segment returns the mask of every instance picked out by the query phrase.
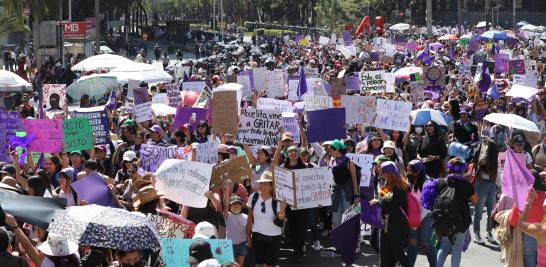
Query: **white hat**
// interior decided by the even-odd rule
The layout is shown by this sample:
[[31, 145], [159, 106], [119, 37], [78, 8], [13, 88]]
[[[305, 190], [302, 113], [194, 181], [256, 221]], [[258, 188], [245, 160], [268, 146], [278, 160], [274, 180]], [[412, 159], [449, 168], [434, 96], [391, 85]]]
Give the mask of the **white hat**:
[[66, 239], [65, 237], [58, 235], [52, 234], [50, 233], [48, 237], [47, 241], [41, 243], [41, 244], [37, 245], [37, 249], [49, 256], [65, 256], [73, 254], [78, 252], [78, 245], [75, 243]]
[[205, 222], [201, 222], [196, 225], [194, 234], [192, 238], [194, 239], [198, 238], [207, 239], [215, 238], [219, 235], [217, 235], [217, 231], [215, 226], [208, 222], [204, 221]]
[[126, 151], [123, 155], [123, 161], [130, 161], [128, 162], [132, 161], [137, 158], [137, 156], [135, 152], [133, 151]]
[[381, 147], [381, 152], [384, 153], [384, 149], [387, 148], [391, 148], [395, 150], [396, 148], [396, 146], [394, 142], [390, 140], [386, 141], [385, 141], [382, 148]]
[[219, 267], [223, 266], [217, 261], [219, 260], [213, 259], [208, 259], [201, 262], [196, 266], [199, 267]]

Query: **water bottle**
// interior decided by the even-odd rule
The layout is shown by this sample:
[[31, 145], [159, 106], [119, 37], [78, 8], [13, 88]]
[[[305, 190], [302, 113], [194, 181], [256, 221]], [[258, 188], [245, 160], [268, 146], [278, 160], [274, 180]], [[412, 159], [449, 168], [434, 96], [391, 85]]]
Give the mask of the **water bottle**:
[[323, 250], [325, 251], [321, 251], [320, 255], [322, 256], [320, 257], [330, 258], [334, 258], [336, 255], [337, 254], [333, 251], [327, 250]]

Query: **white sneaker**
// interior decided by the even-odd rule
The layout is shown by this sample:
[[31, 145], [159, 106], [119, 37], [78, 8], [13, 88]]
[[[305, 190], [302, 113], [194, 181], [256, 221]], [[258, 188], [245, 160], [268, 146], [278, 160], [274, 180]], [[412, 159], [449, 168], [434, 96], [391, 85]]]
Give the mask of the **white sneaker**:
[[496, 243], [496, 241], [491, 232], [492, 231], [487, 231], [486, 239], [487, 241], [492, 243]]
[[480, 244], [480, 245], [485, 243], [481, 238], [480, 234], [479, 233], [475, 233], [475, 243]]
[[320, 242], [321, 241], [317, 240], [315, 242], [314, 240], [313, 246], [312, 246], [315, 251], [319, 251], [321, 248]]

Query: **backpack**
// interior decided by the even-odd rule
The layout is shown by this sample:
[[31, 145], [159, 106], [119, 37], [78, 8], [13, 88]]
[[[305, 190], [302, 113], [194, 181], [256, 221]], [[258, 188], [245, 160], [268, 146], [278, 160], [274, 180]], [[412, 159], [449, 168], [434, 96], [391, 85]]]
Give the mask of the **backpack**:
[[443, 180], [438, 184], [439, 192], [440, 192], [435, 200], [433, 209], [431, 214], [432, 216], [432, 226], [438, 235], [453, 238], [456, 233], [464, 232], [468, 226], [465, 222], [464, 205], [467, 205], [456, 196], [456, 190], [454, 187], [450, 186], [448, 180]]
[[410, 192], [406, 192], [407, 204], [408, 211], [407, 213], [401, 208], [402, 213], [404, 214], [408, 222], [408, 226], [411, 228], [419, 228], [421, 224], [420, 210], [420, 206], [418, 201]]
[[[284, 224], [284, 220], [280, 220], [277, 216], [277, 208], [278, 202], [276, 199], [272, 198], [271, 207], [272, 205], [273, 214], [275, 215], [274, 224], [280, 227], [282, 227]], [[254, 208], [254, 207], [258, 200], [259, 194], [257, 191], [256, 193], [254, 193], [251, 203], [251, 208], [253, 212]]]

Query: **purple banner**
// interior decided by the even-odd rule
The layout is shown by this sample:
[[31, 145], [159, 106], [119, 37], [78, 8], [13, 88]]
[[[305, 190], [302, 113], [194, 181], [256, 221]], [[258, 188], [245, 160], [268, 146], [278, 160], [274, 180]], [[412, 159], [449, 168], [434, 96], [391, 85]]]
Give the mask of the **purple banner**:
[[[18, 112], [6, 112], [0, 111], [0, 144], [7, 144], [8, 136], [15, 135], [15, 132], [21, 131], [23, 130], [23, 126]], [[5, 162], [11, 161], [6, 150], [4, 154], [3, 151], [0, 151], [0, 161]]]
[[202, 108], [184, 107], [178, 107], [176, 112], [174, 124], [174, 128], [172, 129], [177, 129], [181, 126], [185, 124], [190, 122], [191, 117], [195, 114], [194, 121], [192, 125], [193, 126], [202, 120], [206, 120], [207, 118], [207, 113], [208, 113], [207, 109]]
[[94, 172], [89, 175], [78, 180], [72, 183], [71, 186], [78, 196], [79, 200], [84, 200], [91, 204], [95, 204], [105, 206], [114, 206], [112, 195], [103, 178], [96, 172]]

